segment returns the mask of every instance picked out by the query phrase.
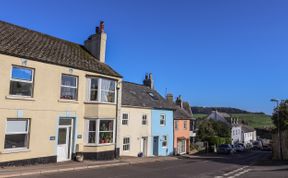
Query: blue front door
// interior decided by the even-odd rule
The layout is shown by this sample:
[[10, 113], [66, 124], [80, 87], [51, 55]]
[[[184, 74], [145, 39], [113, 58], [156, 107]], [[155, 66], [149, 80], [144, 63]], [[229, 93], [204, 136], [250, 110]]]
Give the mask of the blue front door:
[[159, 141], [159, 137], [158, 136], [154, 136], [153, 139], [153, 154], [154, 156], [158, 156], [158, 151]]

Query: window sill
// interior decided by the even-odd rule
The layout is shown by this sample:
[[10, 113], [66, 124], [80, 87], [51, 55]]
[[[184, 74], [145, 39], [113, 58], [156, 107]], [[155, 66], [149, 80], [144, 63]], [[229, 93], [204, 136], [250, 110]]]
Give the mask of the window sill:
[[32, 150], [25, 148], [18, 148], [14, 149], [7, 149], [1, 152], [1, 153], [5, 154], [14, 153], [25, 152], [29, 152]]
[[115, 145], [115, 143], [110, 143], [106, 144], [86, 144], [83, 146], [88, 147], [97, 147], [106, 146]]
[[103, 102], [95, 101], [85, 101], [84, 104], [103, 104], [112, 105], [116, 105], [116, 103]]
[[68, 100], [62, 99], [58, 99], [58, 102], [63, 103], [70, 103], [79, 104], [79, 102], [75, 100]]
[[6, 96], [6, 99], [14, 100], [18, 100], [31, 101], [35, 101], [35, 99], [31, 97], [19, 96], [10, 95]]

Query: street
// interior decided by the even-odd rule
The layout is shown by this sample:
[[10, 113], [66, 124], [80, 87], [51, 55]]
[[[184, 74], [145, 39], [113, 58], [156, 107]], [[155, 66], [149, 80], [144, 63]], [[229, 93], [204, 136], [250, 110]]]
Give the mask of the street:
[[[233, 178], [234, 177], [270, 177], [272, 176], [266, 173], [259, 173], [259, 171], [263, 166], [268, 172], [271, 167], [259, 164], [270, 158], [272, 152], [268, 152], [254, 151], [256, 152], [239, 153], [231, 155], [220, 155], [216, 154], [196, 156], [190, 156], [180, 157], [179, 160], [167, 161], [162, 162], [146, 163], [134, 165], [105, 168], [84, 170], [65, 172], [46, 174], [31, 176], [27, 176], [27, 178], [46, 178], [50, 177], [61, 178], [95, 177], [108, 178], [156, 178], [160, 177], [171, 178], [178, 178], [199, 177], [203, 178], [208, 177], [222, 178], [227, 177]], [[288, 169], [279, 172], [277, 177], [284, 177], [288, 173]]]

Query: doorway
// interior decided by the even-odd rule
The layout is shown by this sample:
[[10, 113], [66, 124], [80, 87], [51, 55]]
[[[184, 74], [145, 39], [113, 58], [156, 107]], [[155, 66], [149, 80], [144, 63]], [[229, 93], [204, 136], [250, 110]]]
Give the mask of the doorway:
[[148, 137], [142, 137], [141, 140], [141, 152], [142, 152], [144, 157], [147, 157], [148, 153], [147, 154], [148, 142]]
[[153, 139], [153, 154], [154, 156], [158, 156], [159, 155], [159, 151], [158, 153], [159, 150], [158, 148], [159, 146], [159, 136], [154, 136]]
[[72, 151], [73, 127], [73, 119], [71, 118], [60, 118], [59, 120], [58, 131], [57, 150], [57, 162], [61, 162], [69, 160], [71, 160]]

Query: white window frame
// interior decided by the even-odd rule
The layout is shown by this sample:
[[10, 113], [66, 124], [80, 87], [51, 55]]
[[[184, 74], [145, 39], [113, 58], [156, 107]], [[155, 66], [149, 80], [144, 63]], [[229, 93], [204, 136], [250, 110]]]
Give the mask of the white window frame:
[[[148, 125], [148, 118], [147, 114], [143, 114], [142, 117], [142, 119], [141, 124], [145, 126], [146, 125]], [[145, 115], [145, 119], [144, 118]], [[144, 123], [145, 120], [145, 124]]]
[[[117, 96], [117, 81], [116, 81], [112, 79], [108, 79], [97, 77], [89, 77], [91, 76], [87, 77], [87, 93], [86, 98], [87, 102], [94, 103], [103, 103], [112, 104], [116, 104]], [[102, 91], [107, 92], [112, 92], [109, 90], [102, 90], [102, 81], [105, 80], [109, 80], [115, 82], [115, 87], [113, 93], [114, 91], [114, 102], [106, 102], [102, 101], [102, 94], [101, 96]], [[91, 95], [90, 97], [91, 91], [91, 79], [96, 79], [98, 80], [97, 99], [96, 101], [92, 100], [91, 99]]]
[[[160, 126], [166, 126], [166, 115], [165, 114], [161, 114], [160, 117]], [[161, 121], [164, 120], [164, 124], [161, 124]], [[163, 118], [162, 120], [162, 116], [164, 116]]]
[[[129, 125], [129, 117], [130, 117], [129, 113], [122, 113], [122, 117], [121, 124], [123, 125], [127, 125], [125, 126]], [[124, 119], [123, 115], [124, 117], [124, 114], [127, 115], [127, 119]], [[126, 124], [123, 124], [123, 121], [126, 121]]]
[[[32, 84], [32, 89], [31, 96], [20, 95], [16, 95], [10, 94], [11, 87], [10, 89], [9, 87], [9, 95], [12, 96], [19, 97], [28, 98], [32, 98], [34, 93], [34, 75], [35, 69], [27, 67], [20, 66], [14, 65], [13, 64], [11, 69], [10, 76], [10, 88], [11, 86], [11, 81], [20, 82]], [[27, 69], [32, 71], [32, 74], [31, 81], [18, 79], [13, 79], [13, 69], [14, 67], [18, 68], [22, 68]]]
[[[124, 152], [129, 152], [131, 149], [131, 138], [129, 137], [123, 137], [122, 144], [122, 148]], [[125, 143], [124, 140], [127, 139], [130, 141], [127, 143]], [[128, 149], [127, 150], [123, 148], [125, 147], [123, 146], [128, 146]]]
[[[5, 136], [4, 143], [4, 150], [7, 151], [11, 151], [9, 150], [13, 151], [20, 150], [25, 150], [29, 149], [30, 133], [30, 119], [28, 118], [23, 118], [19, 119], [13, 118], [10, 118], [6, 119], [6, 121], [5, 135], [3, 136]], [[27, 143], [27, 147], [10, 148], [5, 148], [6, 135], [18, 135], [21, 134], [26, 134], [27, 136], [27, 141], [26, 139]], [[18, 121], [27, 121], [27, 123], [26, 127], [27, 127], [25, 132], [8, 132], [7, 134], [8, 122], [9, 120]]]
[[[96, 118], [89, 118], [85, 120], [86, 124], [85, 134], [86, 136], [85, 141], [86, 145], [91, 146], [97, 146], [114, 145], [115, 143], [115, 127], [116, 129], [115, 124], [115, 119], [106, 119], [100, 118], [102, 119]], [[113, 142], [111, 143], [100, 143], [100, 122], [106, 120], [113, 121], [113, 130], [112, 128], [113, 134], [112, 134], [113, 136]], [[89, 143], [89, 126], [90, 120], [95, 120], [96, 122], [96, 132], [95, 143]], [[101, 131], [102, 132], [112, 132], [110, 131]]]
[[[168, 146], [168, 135], [163, 135], [161, 139], [161, 144], [162, 148], [167, 148]], [[166, 145], [167, 146], [163, 146], [163, 142], [165, 142], [166, 140]], [[165, 141], [164, 137], [166, 137], [166, 139]]]
[[184, 130], [187, 130], [188, 122], [189, 121], [185, 121], [184, 120], [183, 125]]
[[[78, 87], [78, 83], [79, 77], [77, 76], [63, 73], [61, 75], [61, 80], [60, 87], [61, 85], [60, 90], [60, 99], [62, 100], [66, 100], [77, 101], [78, 99], [78, 89], [79, 91]], [[62, 92], [61, 94], [62, 87], [67, 88], [77, 89], [76, 90], [76, 98], [74, 99], [67, 99], [61, 98]], [[68, 76], [77, 78], [76, 79], [76, 84], [75, 88], [74, 86], [63, 85], [62, 82], [62, 77], [64, 76]]]
[[175, 129], [178, 130], [179, 126], [178, 125], [178, 121], [176, 120], [174, 121], [175, 127]]

